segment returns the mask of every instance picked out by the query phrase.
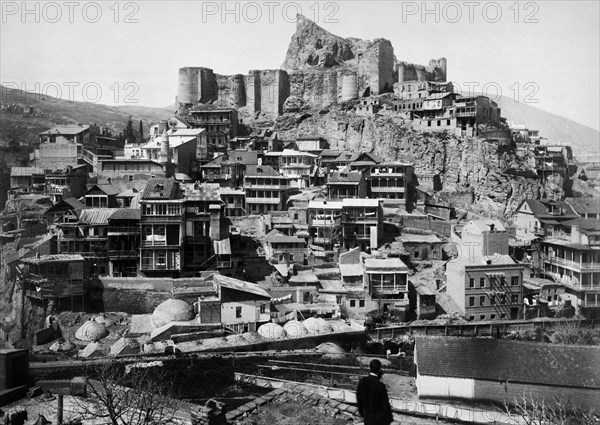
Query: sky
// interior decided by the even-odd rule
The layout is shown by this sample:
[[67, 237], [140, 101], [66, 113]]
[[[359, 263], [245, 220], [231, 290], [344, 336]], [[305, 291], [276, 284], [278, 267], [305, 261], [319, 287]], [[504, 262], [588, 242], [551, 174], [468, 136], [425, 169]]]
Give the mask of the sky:
[[301, 13], [335, 35], [366, 39], [385, 38], [391, 41], [397, 59], [426, 65], [431, 58], [447, 57], [448, 79], [464, 90], [483, 91], [493, 99], [498, 93], [600, 130], [600, 5], [599, 1], [450, 1], [446, 2], [400, 1], [249, 1], [237, 2], [207, 1], [81, 1], [27, 2], [2, 0], [0, 32], [0, 83], [51, 96], [109, 104], [161, 107], [174, 104], [177, 91], [178, 68], [189, 66], [206, 66], [221, 74], [245, 74], [252, 69], [277, 69], [283, 63], [289, 42], [295, 30], [296, 13]]

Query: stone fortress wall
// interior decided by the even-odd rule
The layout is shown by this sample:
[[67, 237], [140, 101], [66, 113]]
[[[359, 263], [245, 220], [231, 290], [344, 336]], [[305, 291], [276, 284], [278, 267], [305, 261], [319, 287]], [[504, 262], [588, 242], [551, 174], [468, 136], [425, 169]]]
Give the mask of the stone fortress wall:
[[274, 117], [283, 114], [285, 101], [290, 97], [301, 100], [313, 109], [318, 109], [342, 102], [393, 91], [394, 84], [409, 81], [447, 81], [447, 62], [445, 58], [432, 59], [427, 66], [395, 61], [393, 47], [388, 40], [378, 39], [356, 60], [350, 65], [327, 68], [311, 67], [289, 71], [281, 69], [271, 70], [250, 70], [248, 74], [222, 75], [214, 73], [212, 69], [201, 67], [187, 67], [179, 69], [179, 81], [177, 101], [178, 110], [181, 114], [187, 109], [198, 104], [211, 103], [219, 106], [237, 108], [245, 107], [250, 114], [261, 112]]

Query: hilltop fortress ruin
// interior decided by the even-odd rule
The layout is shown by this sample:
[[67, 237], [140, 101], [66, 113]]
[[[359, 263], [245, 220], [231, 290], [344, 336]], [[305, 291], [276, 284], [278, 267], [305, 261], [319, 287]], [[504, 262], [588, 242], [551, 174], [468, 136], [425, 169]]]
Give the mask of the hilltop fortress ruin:
[[271, 117], [275, 117], [300, 104], [313, 109], [319, 109], [342, 102], [393, 91], [401, 83], [408, 81], [426, 81], [445, 82], [447, 78], [447, 62], [445, 58], [432, 59], [427, 66], [411, 64], [396, 60], [391, 42], [385, 39], [376, 39], [372, 41], [339, 37], [330, 33], [300, 14], [297, 19], [297, 26], [281, 69], [267, 70], [250, 70], [248, 74], [220, 75], [205, 67], [185, 67], [180, 69], [177, 102], [178, 114], [184, 114], [188, 110], [202, 104], [213, 104], [221, 107], [244, 108], [250, 114], [262, 113]]

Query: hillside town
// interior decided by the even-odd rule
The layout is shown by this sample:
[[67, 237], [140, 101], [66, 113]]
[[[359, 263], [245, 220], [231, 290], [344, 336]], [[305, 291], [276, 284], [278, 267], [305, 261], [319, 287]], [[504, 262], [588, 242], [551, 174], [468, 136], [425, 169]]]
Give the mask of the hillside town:
[[[205, 67], [180, 68], [176, 109], [172, 117], [136, 131], [130, 116], [121, 135], [96, 123], [58, 125], [40, 132], [26, 164], [11, 167], [6, 206], [0, 215], [1, 266], [4, 296], [0, 309], [0, 405], [15, 406], [24, 398], [58, 397], [61, 424], [65, 407], [83, 391], [75, 367], [107, 358], [126, 365], [160, 361], [176, 372], [187, 360], [203, 370], [220, 361], [215, 380], [264, 388], [257, 396], [233, 397], [209, 386], [183, 397], [172, 423], [206, 424], [216, 411], [232, 423], [247, 423], [264, 406], [304, 400], [325, 416], [361, 424], [349, 374], [367, 370], [361, 359], [382, 358], [396, 421], [491, 423], [485, 415], [495, 414], [496, 423], [515, 423], [501, 406], [530, 391], [535, 402], [565, 396], [582, 412], [594, 411], [599, 396], [598, 347], [554, 344], [553, 326], [597, 326], [600, 315], [600, 204], [598, 164], [580, 165], [570, 146], [548, 139], [525, 123], [508, 122], [496, 102], [488, 97], [455, 92], [445, 58], [433, 60], [426, 66], [392, 62], [389, 73], [367, 74], [369, 59], [383, 68], [394, 49], [383, 39], [362, 56], [362, 66], [293, 71], [289, 59], [280, 70], [251, 71], [248, 75], [222, 76]], [[503, 194], [482, 196], [466, 173], [459, 190], [451, 183], [439, 151], [428, 164], [398, 150], [393, 155], [374, 149], [349, 148], [315, 125], [293, 136], [281, 121], [294, 115], [297, 125], [323, 109], [366, 120], [395, 120], [414, 137], [473, 141], [498, 156], [498, 176], [512, 184], [527, 180], [530, 190], [513, 190], [502, 206], [486, 207]], [[313, 92], [299, 93], [295, 82], [316, 77], [322, 82]], [[24, 406], [41, 417], [50, 417], [41, 403]], [[189, 379], [204, 379], [188, 366]], [[2, 104], [2, 115], [18, 106]], [[220, 410], [220, 400], [228, 400], [228, 411]], [[588, 187], [584, 194], [571, 188]]]

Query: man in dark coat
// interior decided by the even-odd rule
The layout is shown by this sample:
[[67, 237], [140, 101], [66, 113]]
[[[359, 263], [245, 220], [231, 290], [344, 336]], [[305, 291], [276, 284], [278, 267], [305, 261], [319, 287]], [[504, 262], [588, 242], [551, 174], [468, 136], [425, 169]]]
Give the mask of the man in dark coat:
[[368, 376], [360, 379], [357, 389], [357, 400], [359, 412], [363, 419], [365, 425], [389, 425], [393, 420], [391, 408], [386, 387], [380, 380], [382, 375], [382, 365], [379, 360], [375, 359], [370, 362], [370, 372]]

